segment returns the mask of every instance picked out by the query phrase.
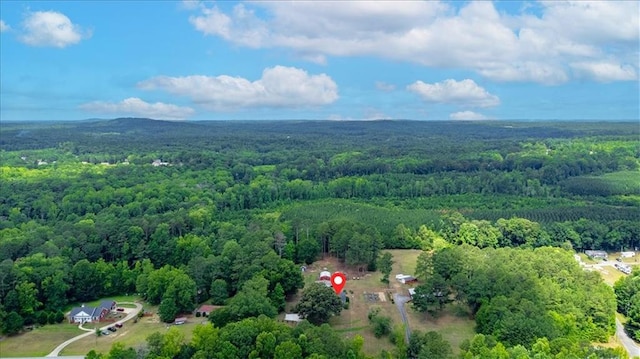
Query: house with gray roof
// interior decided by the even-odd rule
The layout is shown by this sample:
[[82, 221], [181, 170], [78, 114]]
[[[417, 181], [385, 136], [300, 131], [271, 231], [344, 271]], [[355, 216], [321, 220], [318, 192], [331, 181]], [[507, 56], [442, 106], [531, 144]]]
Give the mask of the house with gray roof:
[[77, 323], [98, 322], [104, 319], [104, 317], [116, 308], [116, 302], [112, 300], [105, 300], [101, 301], [97, 307], [85, 306], [84, 304], [79, 307], [74, 307], [69, 314], [68, 318], [70, 323]]

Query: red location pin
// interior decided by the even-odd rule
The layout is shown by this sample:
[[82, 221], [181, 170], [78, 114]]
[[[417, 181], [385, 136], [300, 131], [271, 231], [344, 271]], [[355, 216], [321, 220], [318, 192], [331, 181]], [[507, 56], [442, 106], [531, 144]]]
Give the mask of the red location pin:
[[334, 290], [338, 295], [340, 294], [346, 283], [346, 277], [343, 273], [339, 272], [334, 272], [331, 277], [331, 283]]

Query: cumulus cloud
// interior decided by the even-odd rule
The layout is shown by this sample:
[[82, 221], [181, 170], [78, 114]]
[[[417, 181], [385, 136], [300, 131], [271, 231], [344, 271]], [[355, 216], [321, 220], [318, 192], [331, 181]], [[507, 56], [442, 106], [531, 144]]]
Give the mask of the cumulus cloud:
[[524, 7], [517, 13], [498, 12], [493, 2], [483, 1], [453, 4], [434, 1], [404, 1], [400, 7], [396, 1], [363, 2], [359, 1], [341, 2], [340, 7], [330, 2], [317, 1], [295, 2], [255, 2], [237, 5], [227, 13], [214, 6], [201, 5], [197, 14], [190, 17], [190, 21], [196, 30], [244, 46], [255, 48], [277, 47], [290, 49], [298, 56], [323, 64], [328, 56], [358, 56], [369, 55], [421, 64], [430, 67], [471, 69], [490, 79], [500, 81], [528, 81], [546, 84], [556, 84], [569, 81], [573, 73], [570, 64], [584, 62], [600, 62], [613, 56], [618, 62], [631, 64], [637, 73], [640, 4], [632, 1], [541, 1], [530, 8]]
[[338, 99], [337, 85], [327, 74], [310, 75], [304, 70], [292, 67], [276, 66], [264, 70], [260, 79], [253, 81], [240, 77], [234, 77], [225, 75], [215, 76], [196, 75], [180, 77], [159, 76], [140, 82], [137, 87], [147, 90], [162, 89], [172, 94], [191, 98], [194, 102], [214, 110], [223, 110], [227, 111], [245, 108], [272, 107], [287, 107], [294, 108], [327, 105]]
[[0, 20], [0, 32], [3, 32], [8, 31], [12, 28], [10, 26], [6, 24], [3, 20]]
[[611, 62], [581, 62], [579, 63], [572, 63], [571, 66], [578, 76], [582, 76], [588, 78], [601, 82], [624, 81], [633, 80], [637, 79], [637, 74], [635, 69], [630, 65], [622, 65]]
[[479, 120], [487, 120], [488, 118], [482, 114], [471, 111], [461, 111], [459, 112], [451, 113], [449, 117], [450, 117], [451, 120], [474, 121]]
[[81, 105], [80, 108], [84, 110], [99, 113], [104, 113], [124, 115], [145, 117], [157, 119], [178, 120], [183, 120], [195, 113], [194, 109], [187, 107], [181, 107], [176, 105], [159, 102], [153, 103], [149, 103], [144, 101], [139, 98], [132, 97], [119, 102], [107, 102], [97, 101]]
[[51, 11], [40, 11], [29, 13], [22, 24], [23, 32], [19, 39], [26, 44], [34, 46], [46, 46], [62, 48], [78, 43], [83, 39], [91, 37], [91, 33], [82, 29], [77, 25], [73, 24], [67, 16], [59, 12]]
[[449, 103], [467, 106], [480, 107], [490, 107], [499, 105], [500, 101], [498, 97], [489, 93], [488, 91], [476, 84], [473, 80], [469, 79], [458, 81], [451, 79], [444, 80], [446, 81], [430, 84], [421, 81], [417, 81], [407, 87], [407, 89], [421, 96], [425, 101], [437, 103]]

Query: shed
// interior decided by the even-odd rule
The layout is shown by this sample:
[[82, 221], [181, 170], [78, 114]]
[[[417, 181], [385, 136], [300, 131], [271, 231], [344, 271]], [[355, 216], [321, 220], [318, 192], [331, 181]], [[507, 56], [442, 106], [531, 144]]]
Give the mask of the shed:
[[196, 310], [196, 314], [197, 316], [199, 312], [201, 316], [206, 317], [213, 311], [218, 308], [217, 306], [209, 305], [202, 305]]
[[298, 323], [302, 320], [297, 313], [290, 313], [289, 314], [285, 314], [285, 316], [284, 321], [288, 323]]
[[416, 282], [417, 280], [416, 278], [410, 275], [397, 275], [396, 278], [400, 283], [405, 284], [413, 282]]
[[331, 273], [327, 271], [321, 271], [319, 275], [319, 280], [324, 281], [322, 280], [330, 281], [331, 279]]

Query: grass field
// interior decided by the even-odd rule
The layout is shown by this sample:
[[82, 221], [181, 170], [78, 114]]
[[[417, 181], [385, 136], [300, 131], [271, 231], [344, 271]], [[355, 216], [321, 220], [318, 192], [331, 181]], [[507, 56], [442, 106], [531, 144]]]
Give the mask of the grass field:
[[65, 322], [61, 324], [43, 326], [16, 336], [6, 337], [0, 341], [0, 357], [7, 357], [11, 356], [20, 357], [32, 357], [45, 356], [53, 350], [58, 345], [66, 340], [83, 333], [85, 333], [76, 326]]
[[[146, 338], [150, 335], [155, 332], [165, 333], [170, 327], [160, 321], [156, 315], [142, 318], [136, 323], [129, 321], [118, 331], [107, 336], [102, 336], [98, 337], [94, 335], [82, 339], [73, 343], [63, 350], [61, 355], [83, 355], [92, 350], [106, 354], [114, 343], [119, 342], [123, 344], [127, 347], [134, 347], [146, 343]], [[200, 318], [192, 317], [185, 324], [176, 326], [185, 336], [187, 343], [191, 338], [193, 328], [198, 324], [206, 320], [206, 318]]]

